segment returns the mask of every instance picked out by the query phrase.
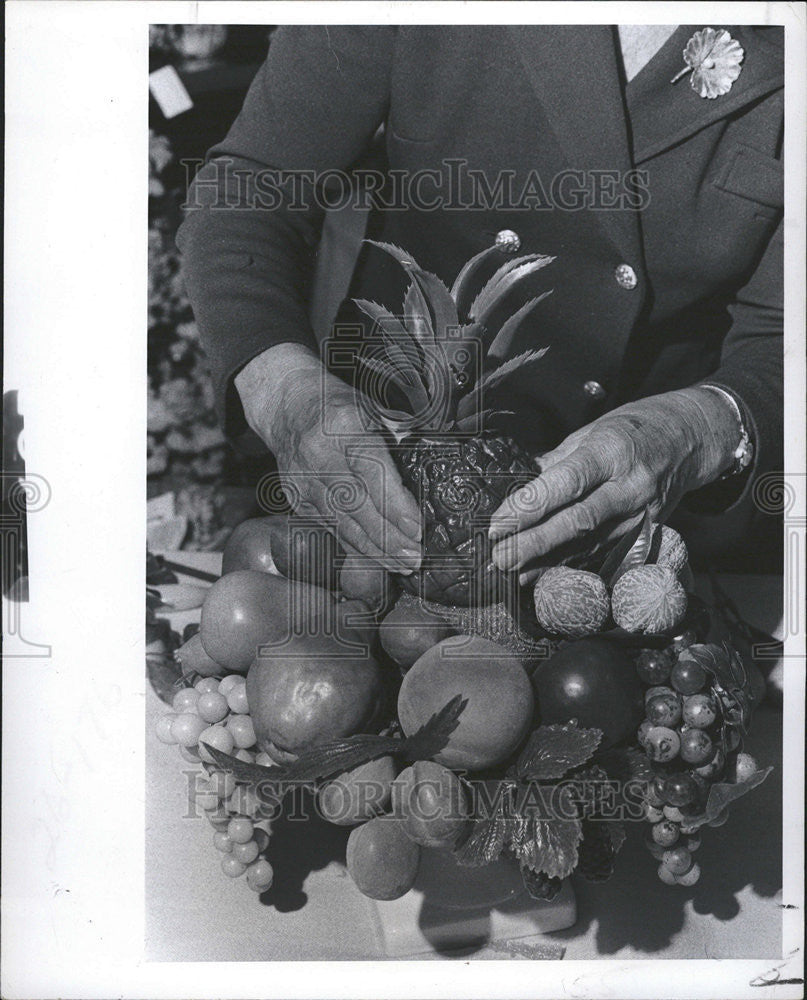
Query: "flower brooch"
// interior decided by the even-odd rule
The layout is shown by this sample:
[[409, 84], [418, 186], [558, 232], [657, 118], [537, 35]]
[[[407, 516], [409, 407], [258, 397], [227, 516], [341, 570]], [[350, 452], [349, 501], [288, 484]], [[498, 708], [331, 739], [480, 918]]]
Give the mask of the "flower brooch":
[[744, 53], [742, 46], [724, 29], [715, 30], [709, 27], [696, 32], [688, 42], [682, 54], [686, 65], [671, 81], [673, 84], [691, 71], [690, 83], [692, 88], [701, 98], [714, 99], [729, 92], [734, 82], [740, 75]]

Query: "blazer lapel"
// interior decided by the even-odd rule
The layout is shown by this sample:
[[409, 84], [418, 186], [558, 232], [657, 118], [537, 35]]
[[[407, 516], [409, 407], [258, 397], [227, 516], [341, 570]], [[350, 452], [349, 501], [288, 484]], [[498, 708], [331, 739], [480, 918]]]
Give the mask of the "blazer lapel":
[[644, 69], [626, 87], [626, 97], [631, 123], [633, 147], [633, 161], [637, 165], [680, 143], [712, 123], [732, 114], [745, 105], [783, 85], [782, 29], [745, 26], [731, 26], [726, 28], [743, 46], [744, 56], [741, 72], [728, 93], [715, 99], [702, 98], [691, 88], [688, 75], [672, 85], [671, 80], [685, 65], [682, 54], [685, 45], [700, 26], [680, 26]]
[[[509, 27], [511, 39], [553, 131], [566, 156], [571, 170], [616, 170], [623, 174], [633, 169], [613, 33], [611, 26], [575, 26], [541, 25]], [[637, 212], [622, 210], [600, 210], [595, 214], [612, 241], [628, 260], [636, 260], [641, 254], [641, 240]]]

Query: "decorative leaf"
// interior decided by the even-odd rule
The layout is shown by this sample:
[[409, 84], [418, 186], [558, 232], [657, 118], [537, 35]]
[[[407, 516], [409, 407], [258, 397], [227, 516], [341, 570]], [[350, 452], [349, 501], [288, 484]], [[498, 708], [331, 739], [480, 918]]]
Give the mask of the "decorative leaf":
[[171, 706], [182, 681], [182, 673], [180, 665], [176, 662], [172, 656], [160, 653], [146, 654], [146, 673], [153, 690], [163, 702]]
[[451, 735], [458, 726], [460, 717], [468, 703], [468, 699], [458, 694], [439, 711], [433, 714], [428, 721], [411, 736], [401, 741], [396, 741], [398, 748], [397, 752], [406, 759], [414, 761], [431, 759], [446, 747]]
[[512, 342], [522, 322], [535, 306], [552, 294], [553, 290], [551, 289], [531, 299], [504, 322], [489, 346], [488, 355], [506, 356], [510, 351]]
[[452, 286], [450, 293], [456, 305], [459, 316], [463, 318], [467, 316], [471, 300], [471, 286], [485, 263], [495, 257], [501, 257], [503, 251], [494, 244], [477, 254], [467, 261], [460, 271]]
[[172, 570], [165, 565], [162, 556], [157, 556], [147, 550], [146, 561], [146, 581], [147, 585], [155, 585], [177, 583], [179, 579]]
[[730, 726], [737, 728], [742, 732], [746, 732], [752, 713], [753, 700], [750, 679], [736, 650], [726, 645], [721, 647], [714, 644], [694, 644], [680, 654], [679, 660], [691, 661], [702, 667], [713, 679], [713, 692], [720, 701], [725, 722]]
[[645, 753], [633, 747], [627, 748], [611, 748], [597, 754], [596, 761], [597, 765], [604, 769], [609, 779], [622, 785], [632, 782], [649, 782], [654, 776], [653, 768]]
[[309, 748], [301, 753], [296, 761], [286, 765], [269, 768], [241, 761], [212, 747], [205, 745], [219, 766], [232, 772], [236, 780], [258, 783], [292, 784], [311, 783], [354, 768], [387, 754], [400, 756], [408, 760], [422, 760], [429, 759], [444, 749], [452, 732], [456, 729], [461, 714], [468, 702], [458, 694], [410, 737], [402, 740], [373, 734], [362, 734], [328, 742]]
[[608, 582], [609, 587], [613, 588], [617, 581], [630, 570], [644, 565], [650, 552], [653, 538], [654, 526], [650, 513], [649, 508], [646, 508], [645, 513], [639, 526], [639, 533]]
[[689, 71], [693, 70], [690, 82], [692, 89], [702, 97], [714, 99], [729, 92], [733, 83], [740, 75], [744, 52], [739, 42], [731, 37], [727, 30], [708, 27], [694, 33], [682, 53], [687, 67], [676, 75], [671, 82], [675, 82]]
[[695, 829], [699, 828], [717, 818], [728, 805], [760, 785], [774, 769], [770, 766], [756, 772], [743, 782], [736, 783], [716, 782], [710, 786], [706, 805], [703, 813], [693, 817], [687, 815], [687, 826]]
[[564, 725], [541, 726], [534, 730], [520, 756], [517, 765], [517, 776], [523, 780], [536, 780], [560, 778], [569, 770], [580, 765], [590, 758], [602, 740], [602, 732], [597, 729], [580, 729], [575, 722]]
[[578, 846], [582, 838], [582, 822], [578, 819], [567, 820], [559, 819], [547, 820], [535, 817], [529, 820], [525, 846], [517, 850], [517, 857], [523, 865], [537, 872], [543, 872], [550, 877], [566, 878], [578, 864]]
[[466, 867], [479, 867], [489, 864], [500, 856], [504, 848], [508, 823], [504, 816], [498, 812], [492, 817], [475, 821], [470, 834], [466, 841], [453, 852], [457, 864]]

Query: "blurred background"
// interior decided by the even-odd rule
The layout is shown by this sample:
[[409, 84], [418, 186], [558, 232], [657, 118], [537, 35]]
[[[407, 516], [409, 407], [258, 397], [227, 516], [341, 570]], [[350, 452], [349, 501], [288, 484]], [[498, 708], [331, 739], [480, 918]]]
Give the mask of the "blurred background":
[[160, 548], [219, 549], [232, 526], [255, 512], [255, 486], [271, 460], [239, 455], [225, 441], [214, 415], [212, 390], [193, 315], [182, 282], [175, 239], [187, 184], [209, 148], [225, 135], [241, 107], [246, 92], [269, 47], [274, 26], [212, 25], [151, 25], [150, 36], [148, 263], [148, 441], [147, 462], [150, 544], [155, 534]]

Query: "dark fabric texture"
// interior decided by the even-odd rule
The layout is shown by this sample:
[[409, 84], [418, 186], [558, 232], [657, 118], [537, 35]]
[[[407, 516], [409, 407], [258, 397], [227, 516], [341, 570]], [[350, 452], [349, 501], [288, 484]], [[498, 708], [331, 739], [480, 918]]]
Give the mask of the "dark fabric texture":
[[[507, 310], [550, 287], [554, 293], [533, 312], [502, 356], [549, 345], [545, 368], [509, 387], [508, 403], [518, 405], [518, 432], [525, 446], [545, 447], [622, 402], [707, 380], [732, 392], [750, 418], [756, 459], [728, 513], [715, 517], [681, 511], [689, 531], [703, 530], [705, 544], [720, 549], [743, 535], [756, 517], [751, 490], [758, 475], [783, 468], [782, 228], [783, 30], [728, 25], [745, 52], [742, 71], [729, 92], [713, 101], [699, 97], [686, 79], [669, 82], [683, 65], [682, 49], [699, 26], [681, 26], [630, 83], [622, 85], [614, 29], [607, 26], [280, 27], [237, 120], [195, 182], [180, 236], [187, 285], [210, 362], [225, 428], [235, 438], [245, 427], [232, 376], [254, 356], [277, 342], [315, 343], [308, 316], [308, 299], [323, 215], [320, 208], [299, 209], [307, 181], [276, 195], [268, 170], [350, 170], [360, 166], [382, 125], [389, 172], [439, 171], [442, 181], [423, 179], [419, 197], [440, 204], [372, 212], [369, 227], [376, 237], [397, 244], [449, 284], [463, 263], [505, 228], [519, 233], [522, 253], [547, 252], [557, 258], [516, 293]], [[373, 247], [362, 249], [350, 292], [399, 310], [406, 284], [398, 266]], [[632, 290], [618, 284], [614, 269], [627, 262], [639, 279]], [[594, 379], [607, 393], [596, 401], [583, 388]], [[339, 319], [355, 323], [357, 311], [346, 301]], [[475, 178], [478, 203], [469, 209]]]

